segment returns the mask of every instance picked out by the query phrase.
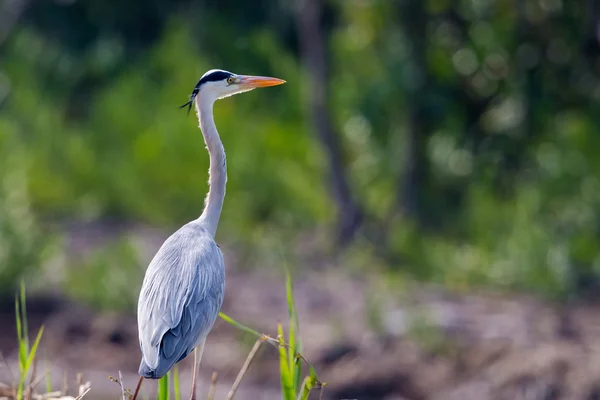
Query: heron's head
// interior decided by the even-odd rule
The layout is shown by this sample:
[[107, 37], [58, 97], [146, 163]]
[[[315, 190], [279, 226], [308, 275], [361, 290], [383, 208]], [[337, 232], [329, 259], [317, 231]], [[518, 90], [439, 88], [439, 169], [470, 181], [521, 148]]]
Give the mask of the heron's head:
[[194, 101], [199, 94], [206, 96], [207, 100], [212, 101], [252, 90], [256, 88], [266, 87], [284, 84], [285, 81], [277, 78], [258, 76], [244, 75], [240, 75], [223, 70], [213, 69], [204, 74], [197, 83], [190, 97], [190, 101], [180, 107], [182, 108], [188, 106], [188, 113], [192, 106]]

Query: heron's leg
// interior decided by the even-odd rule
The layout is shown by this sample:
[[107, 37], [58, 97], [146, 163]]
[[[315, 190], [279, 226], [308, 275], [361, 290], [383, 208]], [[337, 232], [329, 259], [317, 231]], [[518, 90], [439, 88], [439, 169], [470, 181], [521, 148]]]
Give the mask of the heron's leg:
[[194, 361], [192, 381], [191, 396], [191, 400], [196, 400], [196, 390], [197, 376], [199, 367], [202, 357], [204, 348], [205, 340], [204, 338], [198, 345], [194, 350]]

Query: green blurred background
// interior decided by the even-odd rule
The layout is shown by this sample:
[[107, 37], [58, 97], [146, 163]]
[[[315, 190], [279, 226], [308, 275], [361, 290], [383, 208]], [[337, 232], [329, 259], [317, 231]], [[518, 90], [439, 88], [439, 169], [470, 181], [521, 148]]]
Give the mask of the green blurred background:
[[[97, 309], [133, 312], [145, 265], [130, 237], [110, 227], [136, 225], [169, 232], [200, 214], [206, 190], [208, 159], [195, 118], [180, 109], [200, 75], [210, 68], [222, 68], [238, 73], [277, 76], [288, 84], [221, 101], [215, 107], [216, 121], [228, 155], [228, 191], [217, 239], [240, 257], [235, 268], [262, 268], [279, 251], [290, 263], [336, 259], [335, 268], [439, 284], [450, 290], [522, 291], [558, 301], [591, 296], [600, 279], [600, 158], [596, 157], [600, 143], [600, 56], [598, 3], [555, 0], [304, 0], [300, 1], [72, 0], [5, 0], [0, 6], [0, 292], [9, 303], [21, 276], [40, 290], [50, 288]], [[106, 226], [108, 239], [83, 257], [73, 257], [66, 244], [80, 224]]]

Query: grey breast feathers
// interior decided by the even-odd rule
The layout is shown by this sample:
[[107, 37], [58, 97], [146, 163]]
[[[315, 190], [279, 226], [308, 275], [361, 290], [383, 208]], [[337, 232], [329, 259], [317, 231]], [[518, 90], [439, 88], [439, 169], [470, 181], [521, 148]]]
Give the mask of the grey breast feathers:
[[138, 309], [138, 325], [140, 345], [143, 357], [140, 366], [140, 374], [148, 378], [160, 378], [176, 363], [187, 356], [210, 331], [217, 317], [223, 301], [225, 280], [224, 264], [222, 253], [212, 237], [197, 221], [186, 224], [165, 241], [148, 267], [139, 298]]

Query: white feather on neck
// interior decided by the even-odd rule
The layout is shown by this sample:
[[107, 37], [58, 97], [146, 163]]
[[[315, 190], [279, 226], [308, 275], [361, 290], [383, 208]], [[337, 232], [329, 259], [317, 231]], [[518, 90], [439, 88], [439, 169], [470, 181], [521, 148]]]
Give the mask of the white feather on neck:
[[210, 158], [209, 177], [209, 190], [205, 200], [204, 210], [198, 220], [202, 223], [214, 238], [216, 233], [225, 197], [227, 177], [226, 157], [223, 145], [219, 135], [214, 121], [213, 112], [213, 105], [217, 98], [214, 96], [214, 92], [209, 90], [200, 90], [195, 102], [199, 123]]

